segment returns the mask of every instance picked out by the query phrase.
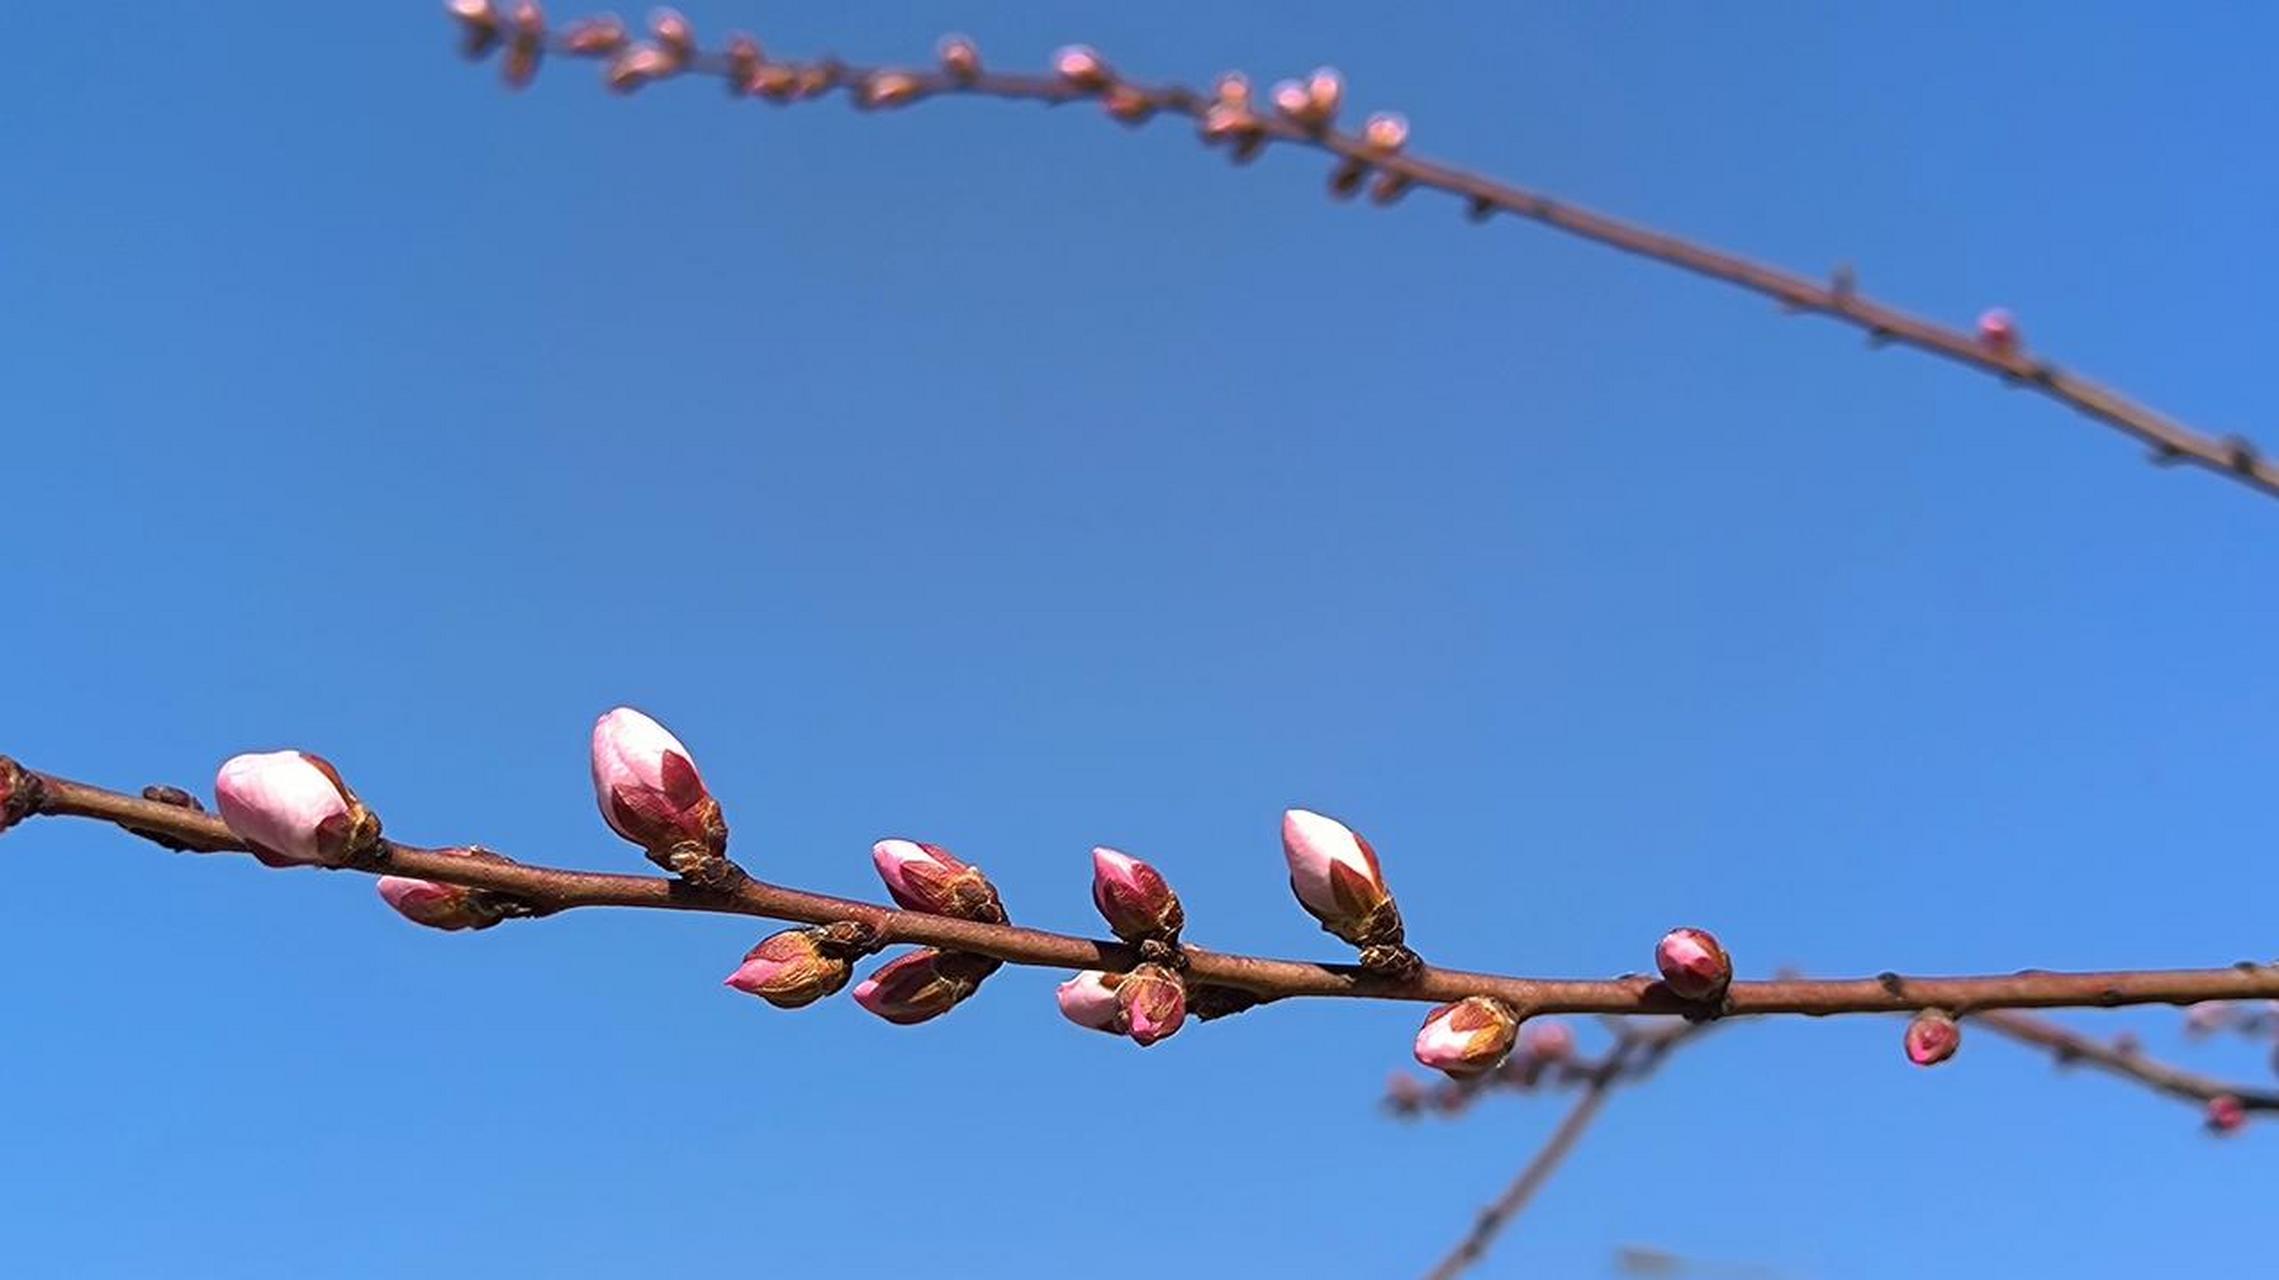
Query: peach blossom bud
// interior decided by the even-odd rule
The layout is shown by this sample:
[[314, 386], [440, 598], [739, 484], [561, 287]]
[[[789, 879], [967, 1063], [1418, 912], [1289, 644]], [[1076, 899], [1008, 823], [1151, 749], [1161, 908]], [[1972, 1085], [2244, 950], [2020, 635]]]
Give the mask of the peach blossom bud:
[[1573, 1033], [1565, 1023], [1551, 1020], [1535, 1020], [1525, 1023], [1523, 1030], [1523, 1042], [1529, 1056], [1547, 1062], [1564, 1061], [1572, 1055], [1575, 1045]]
[[1662, 938], [1656, 949], [1656, 964], [1666, 987], [1680, 998], [1695, 1001], [1712, 1001], [1722, 996], [1732, 977], [1732, 966], [1729, 958], [1714, 936], [1697, 928], [1679, 928], [1671, 931]]
[[1123, 976], [1099, 971], [1084, 971], [1059, 985], [1056, 991], [1057, 1006], [1066, 1018], [1080, 1026], [1113, 1034], [1124, 1034], [1122, 1006], [1117, 994]]
[[1518, 1038], [1519, 1021], [1510, 1008], [1492, 997], [1476, 996], [1438, 1007], [1427, 1018], [1415, 1040], [1414, 1054], [1419, 1063], [1454, 1076], [1476, 1075], [1495, 1068], [1508, 1057]]
[[1305, 84], [1293, 79], [1286, 79], [1277, 82], [1270, 91], [1270, 99], [1276, 110], [1289, 119], [1303, 123], [1312, 120], [1312, 101]]
[[1986, 310], [1979, 318], [1977, 328], [1980, 344], [1985, 351], [1997, 356], [2008, 356], [2014, 353], [2018, 345], [2019, 335], [2014, 318], [2008, 310], [2000, 308]]
[[650, 31], [659, 48], [671, 59], [674, 69], [680, 69], [693, 57], [697, 49], [692, 26], [680, 12], [670, 7], [659, 7], [652, 10], [649, 20]]
[[1365, 124], [1363, 134], [1365, 143], [1378, 151], [1393, 152], [1400, 150], [1405, 144], [1409, 135], [1409, 124], [1404, 115], [1392, 112], [1380, 112], [1370, 116]]
[[[0, 755], [0, 833], [30, 814], [36, 805], [40, 788], [36, 779], [13, 760]], [[198, 809], [197, 800], [184, 794], [185, 807]], [[158, 798], [146, 789], [145, 798]]]
[[1305, 85], [1311, 118], [1325, 122], [1334, 117], [1342, 102], [1343, 84], [1341, 75], [1332, 68], [1325, 67], [1314, 70]]
[[229, 829], [265, 864], [276, 867], [300, 864], [344, 865], [376, 844], [380, 826], [328, 762], [312, 754], [287, 750], [235, 756], [223, 764], [215, 780], [219, 812]]
[[1128, 1036], [1144, 1048], [1177, 1033], [1185, 1017], [1185, 990], [1183, 981], [1177, 974], [1159, 964], [1141, 964], [1125, 976], [1116, 990]]
[[955, 33], [943, 36], [936, 47], [942, 70], [959, 81], [971, 81], [981, 73], [981, 61], [977, 46], [970, 38]]
[[726, 852], [727, 828], [718, 802], [708, 791], [687, 749], [663, 726], [637, 710], [620, 706], [597, 719], [591, 739], [591, 770], [598, 808], [613, 830], [657, 859], [679, 846], [693, 845], [716, 857]]
[[792, 68], [778, 64], [763, 63], [750, 78], [749, 85], [751, 92], [771, 101], [780, 103], [790, 100], [797, 88], [797, 74]]
[[[378, 894], [391, 908], [414, 923], [444, 931], [479, 930], [495, 925], [502, 918], [480, 890], [416, 878], [390, 875], [381, 877], [376, 886]], [[451, 849], [439, 851], [459, 856], [469, 856], [466, 849]]]
[[546, 27], [543, 11], [536, 0], [519, 0], [513, 15], [513, 33], [503, 65], [503, 79], [512, 90], [525, 87], [535, 77], [544, 43]]
[[869, 76], [860, 87], [857, 100], [860, 105], [873, 108], [889, 108], [903, 105], [913, 100], [918, 94], [921, 86], [917, 78], [909, 73], [897, 71], [882, 71]]
[[1907, 1058], [1914, 1065], [1928, 1067], [1944, 1062], [1953, 1056], [1960, 1046], [1962, 1031], [1955, 1019], [1942, 1010], [1921, 1010], [1910, 1020], [1904, 1035], [1904, 1046]]
[[1330, 932], [1354, 944], [1366, 946], [1382, 940], [1377, 935], [1387, 914], [1398, 920], [1375, 853], [1366, 840], [1336, 820], [1295, 807], [1285, 812], [1282, 827], [1283, 844], [1294, 893], [1303, 907]]
[[1239, 140], [1259, 133], [1259, 123], [1247, 108], [1220, 103], [1207, 109], [1199, 124], [1200, 135], [1206, 143], [1216, 143], [1232, 139]]
[[497, 43], [501, 32], [500, 17], [492, 0], [449, 0], [446, 11], [461, 25], [462, 51], [468, 58], [481, 58]]
[[905, 909], [991, 923], [1005, 923], [1006, 917], [996, 890], [979, 869], [960, 860], [939, 846], [895, 838], [876, 842], [873, 852], [874, 866], [895, 901]]
[[1066, 83], [1078, 89], [1095, 92], [1105, 88], [1112, 78], [1107, 65], [1097, 51], [1086, 45], [1069, 45], [1057, 51], [1052, 63], [1055, 74]]
[[1103, 102], [1104, 109], [1110, 117], [1125, 124], [1136, 125], [1144, 122], [1153, 115], [1156, 109], [1151, 99], [1144, 93], [1126, 85], [1118, 84], [1108, 90]]
[[825, 948], [820, 930], [803, 928], [781, 931], [761, 941], [745, 955], [743, 963], [724, 980], [727, 986], [786, 1009], [802, 1007], [839, 991], [848, 981], [852, 969], [847, 959]]
[[2188, 1035], [2203, 1037], [2225, 1029], [2235, 1021], [2236, 1010], [2230, 1003], [2221, 1001], [2201, 1001], [2190, 1006], [2185, 1010], [2184, 1028]]
[[1218, 105], [1247, 110], [1251, 104], [1251, 87], [1248, 78], [1241, 72], [1231, 71], [1222, 74], [1215, 83], [1214, 98]]
[[614, 92], [629, 93], [652, 81], [672, 74], [678, 67], [669, 55], [654, 46], [640, 45], [625, 50], [610, 63], [606, 73], [606, 86]]
[[577, 20], [564, 30], [562, 38], [565, 51], [577, 56], [597, 56], [615, 53], [625, 47], [628, 38], [626, 29], [621, 21], [612, 14]]
[[749, 92], [753, 76], [763, 60], [763, 52], [757, 40], [747, 34], [736, 33], [728, 40], [726, 52], [726, 82], [731, 96]]
[[853, 998], [868, 1011], [898, 1026], [918, 1023], [944, 1014], [972, 993], [983, 976], [996, 967], [996, 962], [977, 957], [943, 952], [930, 948], [920, 948], [890, 961], [854, 987]]
[[1092, 891], [1094, 903], [1116, 937], [1135, 943], [1148, 939], [1173, 940], [1185, 922], [1181, 903], [1162, 876], [1149, 864], [1112, 849], [1097, 846], [1092, 852], [1094, 874]]
[[2206, 1128], [2219, 1135], [2228, 1135], [2243, 1128], [2247, 1120], [2246, 1108], [2239, 1098], [2228, 1094], [2218, 1096], [2208, 1102], [2205, 1115]]

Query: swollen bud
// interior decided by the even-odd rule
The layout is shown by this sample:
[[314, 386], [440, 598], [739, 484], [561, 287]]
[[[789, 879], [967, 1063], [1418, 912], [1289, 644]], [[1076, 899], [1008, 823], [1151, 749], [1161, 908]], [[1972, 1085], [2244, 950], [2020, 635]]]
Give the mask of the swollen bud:
[[[4, 831], [30, 814], [36, 806], [39, 788], [38, 779], [7, 756], [0, 756], [0, 833]], [[197, 802], [192, 798], [189, 803], [194, 806]]]
[[1986, 310], [1978, 319], [1977, 332], [1981, 347], [1991, 354], [2005, 358], [2015, 353], [2019, 341], [2019, 331], [2014, 318], [2008, 310], [2000, 308]]
[[1002, 925], [1008, 920], [996, 890], [983, 873], [939, 846], [897, 838], [878, 841], [873, 850], [875, 868], [896, 902], [904, 909]]
[[1055, 53], [1052, 64], [1055, 74], [1070, 86], [1095, 93], [1110, 84], [1111, 77], [1107, 64], [1097, 51], [1086, 45], [1070, 45], [1062, 48]]
[[1391, 112], [1380, 112], [1370, 116], [1365, 125], [1362, 137], [1369, 147], [1382, 152], [1393, 152], [1401, 149], [1409, 137], [1409, 124], [1404, 116]]
[[725, 979], [725, 985], [785, 1009], [802, 1007], [837, 992], [846, 985], [852, 971], [848, 960], [825, 945], [821, 929], [804, 928], [781, 931], [763, 940], [747, 953], [742, 964]]
[[1117, 992], [1123, 980], [1121, 975], [1094, 970], [1081, 972], [1058, 986], [1056, 993], [1058, 1008], [1069, 1021], [1086, 1028], [1117, 1035], [1124, 1034], [1123, 1011]]
[[658, 46], [670, 60], [673, 71], [683, 69], [696, 53], [696, 44], [692, 26], [684, 15], [671, 7], [660, 7], [652, 11], [649, 22], [651, 33]]
[[863, 1008], [893, 1024], [908, 1025], [928, 1020], [949, 1011], [974, 991], [982, 979], [999, 965], [994, 960], [962, 953], [949, 953], [922, 947], [890, 961], [854, 987], [853, 997]]
[[[393, 909], [413, 923], [445, 931], [480, 930], [496, 924], [503, 918], [482, 890], [410, 877], [382, 876], [376, 886], [379, 896]], [[458, 856], [467, 856], [468, 850], [449, 849], [438, 851]]]
[[1908, 1060], [1916, 1066], [1929, 1067], [1946, 1061], [1959, 1050], [1962, 1034], [1960, 1025], [1952, 1016], [1941, 1010], [1932, 1009], [1919, 1012], [1910, 1020], [1904, 1035], [1904, 1047]]
[[500, 19], [492, 0], [450, 0], [446, 7], [450, 15], [461, 25], [462, 51], [468, 58], [480, 58], [496, 44], [500, 34]]
[[614, 16], [605, 15], [575, 21], [562, 32], [563, 49], [572, 55], [583, 56], [595, 56], [614, 53], [624, 48], [628, 41], [627, 32], [622, 22]]
[[1180, 976], [1164, 966], [1149, 963], [1140, 965], [1123, 977], [1115, 991], [1127, 1035], [1141, 1046], [1148, 1046], [1177, 1033], [1185, 1017], [1186, 997], [1184, 983]]
[[1320, 921], [1325, 930], [1355, 945], [1364, 947], [1400, 941], [1401, 927], [1398, 909], [1385, 885], [1376, 854], [1366, 840], [1336, 820], [1302, 809], [1289, 809], [1283, 817], [1282, 838], [1294, 893], [1303, 907]]
[[1174, 940], [1185, 922], [1181, 903], [1162, 876], [1147, 863], [1112, 849], [1101, 847], [1093, 849], [1093, 901], [1116, 937], [1135, 944], [1147, 939]]
[[357, 798], [330, 763], [312, 754], [288, 750], [268, 753], [241, 754], [225, 762], [216, 778], [216, 796], [221, 817], [235, 836], [264, 864], [277, 868], [300, 864], [342, 866], [372, 851], [378, 844], [380, 821]]
[[937, 45], [937, 53], [943, 70], [954, 79], [964, 82], [974, 80], [981, 73], [981, 61], [977, 46], [970, 38], [954, 34], [944, 36]]
[[2228, 1094], [2218, 1096], [2208, 1102], [2205, 1114], [2205, 1124], [2210, 1131], [2219, 1135], [2228, 1135], [2243, 1128], [2247, 1120], [2247, 1113], [2244, 1105], [2239, 1098]]
[[543, 12], [536, 0], [520, 0], [514, 11], [512, 19], [513, 32], [503, 66], [503, 78], [510, 88], [519, 89], [527, 86], [536, 74], [544, 44], [546, 24]]
[[1539, 1019], [1527, 1022], [1523, 1029], [1522, 1042], [1529, 1056], [1542, 1062], [1558, 1062], [1566, 1060], [1573, 1054], [1575, 1042], [1572, 1030], [1563, 1022]]
[[718, 801], [709, 793], [686, 747], [660, 724], [635, 709], [620, 707], [598, 718], [591, 739], [591, 770], [599, 811], [613, 830], [648, 853], [652, 860], [682, 874], [697, 862], [722, 859], [727, 846], [727, 828]]
[[1721, 997], [1732, 980], [1732, 962], [1716, 939], [1706, 931], [1694, 928], [1678, 928], [1665, 935], [1656, 948], [1656, 963], [1664, 984], [1675, 995], [1690, 1001], [1712, 1001]]
[[1506, 1004], [1491, 997], [1475, 996], [1436, 1008], [1429, 1016], [1415, 1039], [1414, 1055], [1421, 1064], [1456, 1077], [1475, 1075], [1498, 1067], [1511, 1052], [1517, 1040], [1520, 1020]]

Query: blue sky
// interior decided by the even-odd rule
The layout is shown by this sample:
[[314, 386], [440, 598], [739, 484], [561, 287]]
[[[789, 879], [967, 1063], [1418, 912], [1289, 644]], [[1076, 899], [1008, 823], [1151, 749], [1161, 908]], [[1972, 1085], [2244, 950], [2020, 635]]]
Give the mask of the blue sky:
[[[639, 866], [591, 812], [583, 737], [610, 704], [649, 708], [696, 750], [758, 875], [875, 897], [865, 850], [889, 833], [942, 841], [990, 870], [1017, 920], [1090, 931], [1085, 849], [1106, 841], [1156, 861], [1186, 896], [1195, 942], [1288, 955], [1336, 954], [1287, 898], [1274, 832], [1283, 805], [1324, 808], [1372, 835], [1425, 954], [1464, 966], [1589, 976], [1639, 968], [1671, 924], [1714, 927], [1747, 972], [2198, 965], [2271, 954], [2274, 506], [2209, 476], [2147, 468], [2124, 440], [2032, 397], [1536, 227], [1472, 227], [1444, 202], [1332, 207], [1307, 154], [1232, 169], [1171, 123], [1128, 135], [1085, 110], [951, 102], [886, 116], [729, 103], [700, 83], [613, 101], [573, 66], [515, 98], [455, 59], [435, 6], [218, 4], [172, 9], [50, 5], [21, 25], [1, 97], [0, 342], [8, 541], [1, 751], [90, 781], [199, 785], [233, 751], [301, 745], [335, 758], [401, 837], [603, 869]], [[1420, 1011], [1340, 1002], [1263, 1010], [1141, 1052], [1059, 1022], [1046, 972], [1008, 972], [950, 1019], [897, 1030], [842, 1001], [786, 1015], [718, 987], [760, 926], [601, 912], [456, 937], [406, 926], [356, 877], [167, 855], [97, 828], [37, 822], [0, 843], [0, 1005], [10, 1021], [0, 1234], [23, 1275], [782, 1274], [1402, 1275], [1436, 1258], [1557, 1118], [1551, 1099], [1502, 1099], [1458, 1123], [1396, 1124], [1371, 1105]], [[2035, 346], [2209, 429], [2279, 439], [2268, 345], [2272, 13], [2113, 5], [1016, 5], [959, 5], [687, 6], [704, 33], [746, 22], [783, 51], [917, 59], [953, 27], [1008, 65], [1082, 38], [1150, 77], [1345, 69], [1357, 108], [1406, 110], [1417, 149], [1808, 272], [1851, 261], [1868, 291], [1956, 322], [2005, 303]], [[2069, 1275], [2240, 1274], [2263, 1249], [2279, 1133], [2209, 1141], [2188, 1109], [1979, 1038], [1937, 1073], [1906, 1068], [1888, 1021], [1736, 1025], [1625, 1097], [1480, 1274], [1603, 1275], [1623, 1242], [1824, 1277], [2010, 1276], [2066, 1256]], [[2073, 1015], [2214, 1071], [2268, 1073], [2245, 1047], [2188, 1046], [2159, 1013]]]

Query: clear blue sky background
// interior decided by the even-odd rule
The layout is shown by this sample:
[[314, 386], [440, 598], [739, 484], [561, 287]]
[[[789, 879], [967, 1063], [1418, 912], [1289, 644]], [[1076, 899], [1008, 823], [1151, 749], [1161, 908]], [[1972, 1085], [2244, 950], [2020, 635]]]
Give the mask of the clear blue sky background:
[[[1284, 804], [1326, 808], [1374, 836], [1422, 950], [1452, 964], [1586, 976], [1636, 969], [1672, 923], [1714, 926], [1750, 973], [2229, 963], [2277, 945], [2272, 664], [2279, 506], [2211, 477], [2149, 469], [2124, 440], [2028, 395], [1516, 221], [1474, 228], [1444, 201], [1332, 207], [1312, 155], [1232, 169], [1172, 123], [1127, 135], [1092, 112], [952, 101], [889, 117], [729, 103], [708, 83], [608, 99], [587, 67], [554, 67], [522, 98], [455, 60], [435, 5], [41, 6], [16, 25], [0, 105], [0, 399], [7, 422], [3, 751], [92, 781], [198, 785], [233, 751], [299, 744], [336, 758], [400, 836], [608, 869], [641, 865], [590, 812], [584, 735], [618, 701], [652, 709], [694, 747], [759, 875], [875, 896], [866, 847], [887, 833], [941, 840], [989, 869], [1019, 920], [1089, 931], [1086, 847], [1114, 842], [1169, 872], [1205, 945], [1335, 955], [1286, 896], [1274, 827]], [[1392, 1275], [1420, 1271], [1539, 1141], [1561, 1104], [1508, 1098], [1458, 1123], [1402, 1126], [1372, 1107], [1419, 1016], [1408, 1006], [1312, 1003], [1196, 1028], [1145, 1054], [1059, 1021], [1047, 972], [1009, 972], [940, 1024], [891, 1029], [845, 1001], [784, 1015], [717, 986], [762, 927], [730, 920], [596, 913], [462, 937], [419, 932], [381, 908], [363, 878], [166, 855], [100, 828], [41, 821], [0, 841], [6, 1253], [22, 1275], [773, 1274]], [[2273, 13], [2110, 4], [1755, 6], [1433, 4], [689, 6], [702, 31], [748, 22], [782, 50], [921, 59], [946, 27], [1025, 65], [1078, 38], [1148, 76], [1346, 68], [1357, 107], [1407, 110], [1419, 149], [1813, 273], [1851, 260], [1869, 290], [1957, 322], [2005, 302], [2037, 345], [2212, 430], [2279, 435], [2270, 359]], [[1813, 1277], [2239, 1275], [2265, 1265], [2279, 1130], [2209, 1141], [2190, 1109], [1982, 1038], [1936, 1074], [1906, 1068], [1890, 1021], [1735, 1026], [1625, 1098], [1482, 1274], [1603, 1275], [1625, 1241]], [[2248, 1048], [2189, 1046], [2161, 1013], [2074, 1016], [2214, 1071], [2267, 1075]]]

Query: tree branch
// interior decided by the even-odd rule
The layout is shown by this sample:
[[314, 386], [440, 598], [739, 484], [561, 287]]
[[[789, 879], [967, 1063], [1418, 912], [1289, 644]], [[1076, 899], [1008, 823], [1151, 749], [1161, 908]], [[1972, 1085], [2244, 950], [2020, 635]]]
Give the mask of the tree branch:
[[[1524, 1017], [1566, 1013], [1686, 1015], [1695, 1018], [1788, 1014], [1896, 1013], [1936, 1007], [1964, 1014], [1999, 1008], [2135, 1005], [2279, 997], [2279, 966], [2244, 963], [2222, 968], [2091, 973], [2027, 972], [1969, 977], [1903, 977], [1894, 973], [1858, 979], [1737, 981], [1714, 1006], [1682, 1000], [1652, 978], [1554, 979], [1484, 974], [1428, 966], [1407, 980], [1391, 978], [1359, 968], [1189, 949], [1187, 974], [1198, 983], [1237, 989], [1261, 1000], [1306, 997], [1371, 998], [1440, 1003], [1475, 995], [1497, 996]], [[1121, 943], [906, 911], [754, 881], [714, 890], [658, 877], [575, 871], [523, 864], [487, 851], [479, 857], [382, 841], [371, 865], [354, 868], [488, 890], [526, 906], [532, 916], [600, 906], [711, 912], [816, 924], [851, 921], [868, 927], [882, 943], [912, 943], [983, 955], [1010, 963], [1070, 970], [1128, 970], [1140, 962], [1139, 953]], [[170, 804], [114, 792], [52, 775], [33, 773], [31, 813], [89, 818], [205, 852], [245, 851], [219, 818]]]
[[2047, 1050], [2059, 1065], [2086, 1064], [2117, 1077], [2132, 1080], [2179, 1099], [2204, 1104], [2229, 1096], [2247, 1111], [2279, 1111], [2279, 1090], [2241, 1085], [2186, 1071], [2147, 1057], [2134, 1048], [2095, 1039], [2041, 1018], [2009, 1010], [1986, 1010], [1968, 1018], [1965, 1025], [1982, 1027], [2027, 1045]]
[[696, 52], [623, 75], [629, 60], [653, 48], [534, 33], [526, 59], [516, 60], [509, 40], [509, 80], [519, 86], [535, 72], [540, 48], [555, 56], [613, 58], [609, 83], [621, 90], [687, 73], [727, 78], [732, 91], [778, 102], [815, 98], [842, 87], [863, 108], [901, 107], [934, 96], [965, 95], [1040, 102], [1051, 106], [1084, 99], [1101, 99], [1112, 118], [1138, 125], [1158, 112], [1205, 122], [1207, 139], [1225, 142], [1246, 160], [1268, 142], [1324, 151], [1340, 162], [1330, 188], [1338, 195], [1353, 195], [1374, 175], [1374, 199], [1389, 204], [1411, 188], [1459, 197], [1477, 221], [1500, 211], [1778, 301], [1788, 311], [1816, 314], [1865, 331], [1871, 343], [1903, 345], [2025, 387], [2133, 437], [2151, 448], [2151, 461], [2194, 465], [2279, 496], [2279, 463], [2265, 459], [2251, 442], [2213, 437], [2007, 342], [1991, 342], [1859, 294], [1847, 270], [1824, 283], [1586, 209], [1392, 146], [1375, 145], [1366, 132], [1341, 132], [1333, 119], [1311, 120], [1247, 108], [1240, 129], [1208, 133], [1215, 97], [1178, 85], [1149, 85], [1123, 78], [1101, 61], [1094, 77], [847, 65], [834, 59], [798, 63], [766, 58], [749, 42], [745, 55]]

